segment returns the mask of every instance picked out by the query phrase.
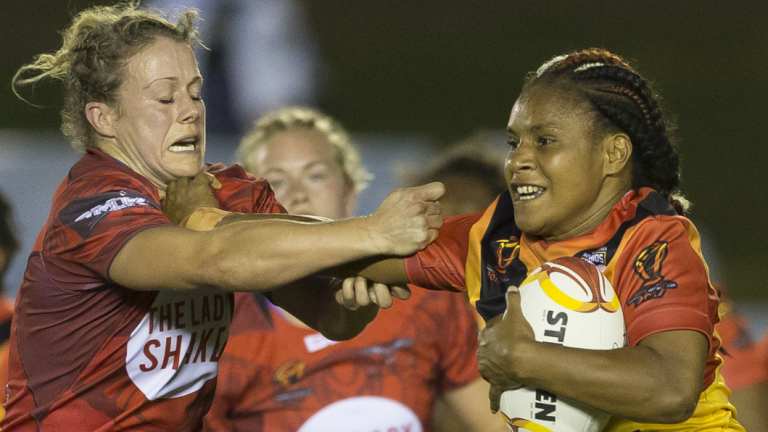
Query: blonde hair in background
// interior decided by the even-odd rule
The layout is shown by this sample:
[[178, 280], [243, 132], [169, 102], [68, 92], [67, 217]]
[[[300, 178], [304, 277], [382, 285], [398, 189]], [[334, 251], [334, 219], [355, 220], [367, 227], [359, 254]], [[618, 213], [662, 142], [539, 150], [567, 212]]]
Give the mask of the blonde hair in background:
[[187, 43], [191, 46], [200, 44], [196, 23], [198, 16], [197, 10], [189, 9], [180, 14], [177, 22], [172, 24], [157, 12], [139, 8], [139, 1], [130, 1], [111, 6], [95, 6], [81, 11], [62, 33], [62, 46], [54, 53], [40, 54], [30, 63], [19, 68], [12, 80], [12, 89], [15, 95], [25, 102], [32, 104], [18, 92], [20, 87], [31, 86], [48, 79], [62, 82], [64, 89], [63, 96], [64, 102], [61, 111], [61, 130], [75, 149], [80, 151], [95, 145], [95, 133], [85, 116], [84, 110], [87, 103], [97, 101], [117, 106], [117, 92], [123, 80], [124, 67], [129, 58], [159, 37], [167, 37], [177, 41]]
[[255, 121], [250, 131], [243, 137], [237, 150], [237, 160], [249, 171], [255, 171], [257, 149], [267, 143], [276, 133], [293, 129], [305, 129], [320, 132], [336, 150], [337, 161], [356, 192], [364, 190], [373, 178], [372, 174], [367, 170], [363, 164], [358, 150], [352, 142], [346, 130], [336, 120], [314, 109], [300, 106], [290, 106], [268, 112]]

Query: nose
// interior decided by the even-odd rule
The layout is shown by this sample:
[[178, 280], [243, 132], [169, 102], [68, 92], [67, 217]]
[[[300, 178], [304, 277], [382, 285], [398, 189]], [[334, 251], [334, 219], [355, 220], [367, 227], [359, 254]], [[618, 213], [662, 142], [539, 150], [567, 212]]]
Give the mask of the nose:
[[530, 145], [524, 142], [520, 142], [516, 148], [512, 148], [508, 153], [505, 163], [505, 169], [510, 177], [515, 173], [535, 170], [537, 166], [536, 161], [535, 149]]
[[196, 100], [189, 96], [184, 96], [181, 104], [181, 108], [179, 114], [179, 121], [182, 123], [192, 123], [197, 122], [201, 118], [203, 114], [204, 106], [201, 100]]
[[283, 194], [285, 199], [278, 198], [281, 203], [286, 206], [287, 210], [291, 212], [295, 209], [305, 204], [309, 201], [309, 196], [306, 189], [301, 181], [293, 180], [288, 180]]

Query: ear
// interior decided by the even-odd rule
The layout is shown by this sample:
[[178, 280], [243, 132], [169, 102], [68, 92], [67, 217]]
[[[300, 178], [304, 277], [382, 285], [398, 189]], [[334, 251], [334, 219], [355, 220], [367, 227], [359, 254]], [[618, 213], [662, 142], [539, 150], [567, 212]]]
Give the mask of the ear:
[[621, 133], [607, 135], [603, 141], [604, 155], [604, 169], [606, 175], [615, 175], [621, 173], [624, 169], [629, 167], [633, 149], [631, 140], [628, 135]]
[[85, 114], [87, 119], [96, 132], [101, 136], [111, 138], [115, 136], [114, 123], [117, 117], [117, 111], [107, 104], [102, 102], [88, 102], [85, 107]]

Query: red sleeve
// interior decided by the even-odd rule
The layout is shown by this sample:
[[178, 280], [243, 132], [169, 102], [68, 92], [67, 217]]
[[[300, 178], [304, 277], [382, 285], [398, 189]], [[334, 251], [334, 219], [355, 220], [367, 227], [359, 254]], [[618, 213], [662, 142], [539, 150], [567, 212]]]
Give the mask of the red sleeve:
[[466, 385], [479, 378], [476, 353], [478, 347], [477, 336], [478, 332], [477, 323], [464, 293], [447, 293], [431, 293], [432, 296], [443, 296], [442, 310], [436, 311], [436, 316], [440, 317], [442, 321], [438, 338], [440, 356], [439, 365], [441, 374], [440, 387], [442, 392], [453, 390]]
[[[49, 259], [48, 264], [65, 267], [74, 278], [82, 277], [85, 282], [95, 274], [102, 280], [109, 280], [109, 268], [113, 260], [127, 241], [142, 230], [153, 227], [171, 224], [170, 220], [164, 215], [156, 198], [140, 184], [132, 184], [118, 178], [110, 184], [105, 182], [103, 187], [94, 187], [91, 179], [84, 178], [71, 185], [59, 203], [53, 203], [59, 208], [44, 244], [43, 254]], [[69, 285], [87, 289], [94, 285], [87, 283]], [[92, 274], [83, 273], [83, 267]]]
[[659, 332], [675, 330], [691, 330], [700, 332], [707, 337], [711, 349], [715, 346], [712, 339], [714, 323], [717, 319], [717, 293], [709, 282], [704, 262], [698, 250], [698, 233], [690, 222], [680, 217], [657, 217], [641, 223], [621, 252], [616, 268], [615, 286], [622, 302], [629, 346], [634, 346], [646, 337]]
[[437, 240], [421, 251], [412, 256], [405, 259], [406, 272], [409, 282], [428, 289], [457, 291], [465, 291], [465, 266], [468, 249], [469, 237], [469, 232], [474, 223], [480, 218], [481, 213], [457, 216], [447, 218], [440, 230]]

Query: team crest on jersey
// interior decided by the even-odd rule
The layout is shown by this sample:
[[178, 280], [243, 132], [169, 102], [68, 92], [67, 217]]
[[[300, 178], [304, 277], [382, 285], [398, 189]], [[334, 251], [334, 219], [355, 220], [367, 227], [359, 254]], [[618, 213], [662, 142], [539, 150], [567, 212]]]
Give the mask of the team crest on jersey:
[[279, 384], [283, 387], [288, 387], [298, 382], [304, 375], [306, 367], [305, 363], [299, 360], [294, 360], [283, 364], [276, 370], [273, 378], [275, 382]]
[[678, 285], [675, 281], [669, 280], [663, 275], [663, 264], [667, 256], [669, 244], [665, 241], [657, 241], [652, 244], [641, 251], [636, 258], [633, 267], [635, 274], [643, 280], [643, 284], [640, 289], [629, 298], [628, 305], [636, 306], [648, 300], [662, 297], [668, 289], [675, 289]]
[[150, 199], [135, 192], [122, 190], [105, 193], [76, 200], [72, 202], [60, 212], [60, 218], [62, 222], [80, 234], [82, 238], [87, 238], [91, 233], [97, 224], [109, 213], [133, 207], [142, 206], [157, 207]]
[[495, 241], [497, 245], [496, 252], [496, 256], [497, 260], [496, 265], [496, 271], [501, 274], [506, 274], [506, 269], [514, 260], [518, 258], [520, 247], [517, 239], [503, 239]]

